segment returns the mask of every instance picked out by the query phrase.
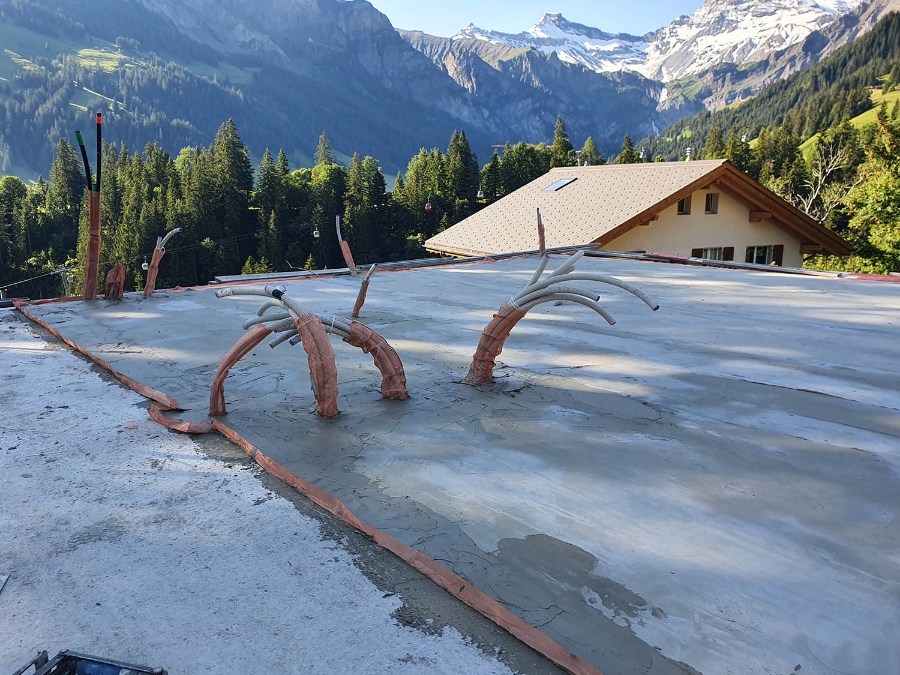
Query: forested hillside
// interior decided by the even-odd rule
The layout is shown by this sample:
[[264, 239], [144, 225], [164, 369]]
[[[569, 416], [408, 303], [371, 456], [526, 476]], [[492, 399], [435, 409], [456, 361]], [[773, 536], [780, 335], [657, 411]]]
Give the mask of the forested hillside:
[[[548, 171], [553, 163], [573, 163], [575, 155], [560, 119], [554, 146], [511, 145], [481, 170], [464, 131], [452, 134], [447, 151], [421, 149], [397, 178], [393, 192], [388, 192], [382, 167], [375, 158], [354, 154], [346, 167], [337, 163], [328, 138], [323, 133], [314, 154], [314, 168], [293, 169], [284, 150], [274, 154], [265, 149], [256, 171], [233, 119], [221, 125], [211, 145], [186, 148], [174, 158], [153, 141], [136, 153], [125, 144], [104, 143], [101, 200], [102, 231], [101, 280], [114, 264], [123, 263], [128, 271], [126, 290], [142, 289], [145, 278], [140, 264], [148, 260], [158, 237], [179, 226], [184, 232], [171, 241], [159, 275], [159, 288], [203, 284], [219, 274], [344, 266], [335, 230], [335, 215], [343, 216], [342, 229], [359, 264], [422, 257], [424, 240]], [[82, 162], [74, 143], [59, 141], [46, 183], [42, 178], [31, 186], [13, 175], [0, 179], [0, 287], [12, 296], [55, 297], [63, 294], [61, 266], [76, 279], [72, 290], [79, 293], [87, 238], [86, 180]], [[119, 129], [106, 121], [107, 135], [115, 136]]]
[[[900, 101], [894, 93], [900, 89], [900, 13], [888, 14], [870, 33], [840, 49], [814, 67], [764, 89], [755, 99], [717, 112], [700, 114], [671, 126], [660, 137], [644, 139], [632, 150], [629, 142], [618, 161], [636, 161], [641, 151], [646, 159], [677, 159], [685, 155], [689, 146], [695, 159], [727, 158], [744, 171], [851, 242], [857, 254], [845, 260], [814, 256], [804, 263], [811, 267], [882, 273], [900, 270]], [[873, 97], [882, 102], [873, 107]]]
[[773, 129], [784, 124], [788, 131], [804, 140], [838, 124], [846, 117], [854, 117], [871, 107], [868, 87], [882, 87], [882, 78], [900, 67], [900, 13], [887, 14], [871, 32], [843, 47], [819, 63], [782, 81], [771, 84], [751, 100], [712, 113], [702, 112], [671, 125], [658, 136], [643, 139], [636, 146], [648, 156], [674, 160], [683, 157], [688, 146], [698, 151], [713, 127], [725, 130], [735, 127], [740, 134], [754, 140], [763, 128]]
[[[277, 143], [295, 164], [311, 164], [307, 149], [326, 128], [334, 146], [349, 155], [355, 150], [378, 157], [396, 172], [417, 147], [441, 144], [458, 123], [442, 110], [429, 108], [376, 80], [346, 54], [322, 47], [327, 67], [312, 59], [308, 68], [288, 69], [247, 56], [223, 54], [179, 34], [175, 27], [135, 3], [103, 0], [85, 5], [78, 14], [71, 10], [77, 3], [65, 2], [60, 10], [38, 0], [0, 0], [0, 171], [36, 178], [52, 160], [60, 138], [70, 138], [74, 129], [95, 110], [104, 111], [110, 124], [116, 126], [117, 138], [136, 148], [152, 140], [172, 154], [184, 147], [200, 145], [210, 138], [224, 119], [233, 118], [253, 149]], [[472, 128], [470, 141], [486, 149], [494, 139]], [[90, 30], [73, 16], [88, 16]], [[433, 68], [425, 58], [408, 48], [428, 68]], [[391, 30], [391, 37], [405, 45]]]

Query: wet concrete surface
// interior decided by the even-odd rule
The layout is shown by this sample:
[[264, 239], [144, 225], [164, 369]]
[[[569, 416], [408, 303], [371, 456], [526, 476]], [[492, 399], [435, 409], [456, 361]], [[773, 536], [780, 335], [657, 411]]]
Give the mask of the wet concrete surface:
[[[642, 286], [664, 306], [656, 315], [620, 290], [601, 288], [602, 304], [620, 320], [613, 328], [580, 306], [544, 307], [528, 314], [507, 343], [493, 383], [476, 387], [460, 385], [478, 338], [494, 311], [529, 280], [533, 259], [375, 275], [361, 320], [388, 338], [403, 359], [412, 399], [404, 403], [380, 400], [378, 374], [368, 356], [333, 338], [340, 377], [339, 418], [328, 422], [316, 419], [303, 348], [259, 346], [233, 369], [225, 385], [228, 424], [292, 472], [341, 499], [358, 517], [442, 562], [568, 649], [609, 673], [760, 672], [869, 672], [869, 664], [900, 670], [900, 592], [898, 516], [900, 491], [900, 362], [894, 349], [900, 334], [900, 289], [893, 285], [616, 261], [583, 260], [578, 269], [616, 275]], [[126, 299], [39, 306], [31, 311], [118, 370], [178, 399], [185, 419], [205, 419], [212, 375], [262, 298], [217, 299], [206, 289]], [[348, 316], [359, 280], [336, 278], [288, 283], [288, 291], [321, 316]]]

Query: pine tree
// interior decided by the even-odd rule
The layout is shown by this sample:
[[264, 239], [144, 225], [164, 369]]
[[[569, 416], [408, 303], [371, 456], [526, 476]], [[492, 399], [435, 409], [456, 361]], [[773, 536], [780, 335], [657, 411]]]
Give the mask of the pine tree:
[[75, 226], [78, 221], [83, 197], [87, 184], [81, 163], [76, 155], [74, 144], [65, 140], [60, 140], [57, 149], [57, 153], [50, 170], [50, 184], [47, 193], [46, 204], [47, 214], [54, 228], [58, 230], [66, 229], [72, 232], [76, 230]]
[[314, 240], [314, 252], [317, 260], [325, 266], [338, 267], [343, 264], [335, 226], [335, 216], [343, 213], [346, 188], [347, 174], [344, 168], [336, 164], [320, 164], [312, 170], [310, 187], [311, 219], [312, 226], [320, 232], [320, 237]]
[[[265, 223], [260, 223], [261, 227], [258, 233], [258, 255], [261, 260], [276, 261], [281, 261], [280, 244], [278, 233], [278, 223], [276, 211], [273, 210], [269, 212], [268, 221]], [[259, 218], [262, 219], [262, 213]]]
[[558, 116], [556, 123], [553, 142], [550, 148], [550, 164], [551, 168], [559, 167], [574, 166], [576, 163], [574, 149], [568, 137], [566, 127], [561, 117], [562, 116]]
[[532, 146], [521, 142], [516, 145], [508, 148], [504, 153], [501, 164], [501, 193], [507, 195], [548, 172], [550, 168], [550, 151], [544, 146]]
[[241, 271], [241, 275], [246, 275], [255, 274], [256, 272], [257, 263], [252, 256], [249, 256], [242, 267]]
[[714, 126], [710, 128], [707, 140], [701, 152], [701, 159], [708, 160], [724, 158], [726, 149], [721, 128]]
[[481, 170], [481, 188], [484, 193], [485, 198], [490, 202], [492, 202], [501, 196], [502, 179], [501, 160], [496, 150], [492, 156], [491, 161]]
[[582, 165], [591, 166], [606, 164], [604, 159], [597, 149], [591, 136], [589, 136], [586, 140], [582, 149], [580, 159]]
[[464, 131], [458, 133], [454, 131], [448, 150], [446, 158], [448, 186], [450, 193], [447, 197], [454, 203], [453, 214], [453, 223], [459, 222], [470, 214], [477, 198], [480, 180], [480, 175], [478, 161], [471, 149]]
[[742, 140], [743, 136], [738, 134], [736, 127], [732, 126], [729, 132], [724, 151], [724, 157], [742, 171], [748, 172], [751, 164], [752, 154], [749, 144]]
[[307, 258], [304, 264], [303, 269], [309, 271], [314, 271], [318, 269], [315, 259], [311, 253], [310, 253]]
[[631, 164], [640, 162], [640, 156], [635, 150], [629, 134], [626, 134], [619, 154], [616, 159], [616, 164]]
[[25, 243], [23, 237], [18, 233], [22, 231], [21, 223], [21, 209], [29, 190], [19, 178], [11, 176], [4, 176], [0, 181], [0, 283], [11, 280], [7, 278], [10, 271], [24, 260]]
[[234, 242], [235, 254], [240, 257], [241, 250], [236, 241], [244, 242], [245, 249], [254, 250], [253, 241], [246, 237], [254, 233], [256, 223], [249, 210], [249, 198], [253, 188], [253, 172], [248, 149], [241, 140], [238, 130], [233, 120], [229, 119], [218, 131], [212, 149], [214, 169], [217, 220], [224, 226], [224, 234]]
[[323, 131], [319, 138], [318, 145], [314, 155], [315, 161], [315, 166], [334, 164], [334, 155], [327, 136]]
[[859, 168], [859, 180], [848, 194], [846, 201], [852, 215], [849, 228], [869, 255], [866, 272], [883, 273], [900, 270], [900, 123], [891, 119], [884, 108], [880, 108], [877, 114], [877, 121], [870, 138], [865, 140], [867, 161]]
[[290, 174], [289, 163], [287, 156], [284, 150], [280, 149], [278, 154], [277, 163], [276, 165], [278, 170], [282, 177], [286, 178]]
[[415, 233], [424, 233], [427, 239], [437, 233], [441, 219], [454, 202], [450, 201], [445, 157], [437, 147], [429, 151], [423, 148], [410, 161], [400, 195], [395, 200], [405, 208], [408, 214], [410, 225]]

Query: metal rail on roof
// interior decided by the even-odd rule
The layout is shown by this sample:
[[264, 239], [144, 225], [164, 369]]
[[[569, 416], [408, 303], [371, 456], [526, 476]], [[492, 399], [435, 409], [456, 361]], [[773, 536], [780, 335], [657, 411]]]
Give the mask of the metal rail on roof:
[[800, 275], [826, 277], [840, 277], [846, 273], [767, 265], [730, 261], [722, 261], [699, 258], [690, 258], [674, 255], [655, 253], [628, 253], [596, 250], [586, 252], [586, 256], [591, 257], [625, 259], [640, 261], [710, 267]]
[[[447, 258], [431, 258], [383, 263], [379, 263], [379, 271], [399, 270], [446, 266], [478, 262], [505, 260], [525, 255], [540, 254], [536, 249], [529, 251], [511, 252], [502, 254], [475, 256]], [[210, 285], [227, 284], [250, 281], [260, 281], [283, 280], [310, 278], [325, 276], [348, 276], [352, 273], [347, 267], [330, 270], [322, 270], [242, 275], [217, 276], [214, 280], [210, 281]], [[593, 243], [589, 245], [548, 248], [546, 253], [555, 254], [571, 254], [580, 250], [591, 251], [597, 247]]]

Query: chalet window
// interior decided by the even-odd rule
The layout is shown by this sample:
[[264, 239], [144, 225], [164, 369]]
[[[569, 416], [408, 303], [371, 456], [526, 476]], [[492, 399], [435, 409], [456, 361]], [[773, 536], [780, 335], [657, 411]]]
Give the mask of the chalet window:
[[691, 257], [696, 258], [700, 258], [709, 260], [726, 261], [733, 261], [734, 255], [734, 247], [714, 247], [712, 248], [698, 248], [692, 249]]
[[705, 214], [716, 214], [718, 211], [719, 193], [707, 193], [706, 196], [705, 210]]
[[691, 196], [687, 196], [678, 202], [677, 211], [677, 215], [689, 215], [691, 211]]
[[723, 260], [723, 250], [720, 246], [719, 248], [705, 248], [692, 250], [692, 253], [697, 253], [701, 254], [693, 257], [697, 257], [709, 260]]
[[750, 263], [768, 265], [773, 261], [773, 246], [751, 246], [746, 248], [746, 255], [745, 262]]

